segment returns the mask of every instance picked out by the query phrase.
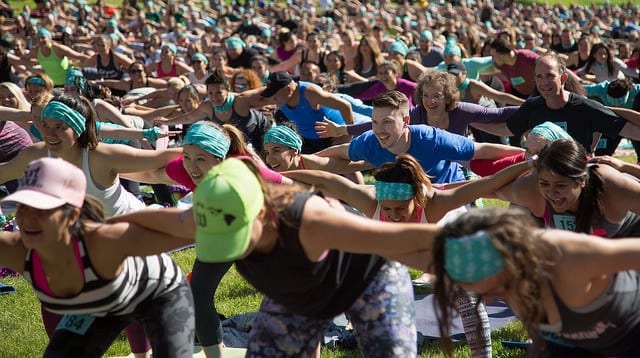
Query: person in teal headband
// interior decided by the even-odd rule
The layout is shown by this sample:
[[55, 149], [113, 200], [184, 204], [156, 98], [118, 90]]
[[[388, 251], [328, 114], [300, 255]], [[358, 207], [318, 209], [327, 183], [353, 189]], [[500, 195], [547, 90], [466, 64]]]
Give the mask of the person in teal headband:
[[171, 43], [166, 43], [162, 45], [162, 48], [168, 48], [175, 56], [177, 53], [177, 48], [175, 44]]
[[195, 53], [191, 58], [192, 61], [199, 60], [203, 62], [204, 64], [208, 65], [209, 63], [209, 61], [207, 57], [201, 53]]
[[39, 28], [37, 32], [37, 36], [41, 36], [50, 39], [52, 38], [52, 36], [51, 32], [46, 29], [41, 27], [42, 28]]
[[387, 49], [387, 53], [395, 52], [402, 56], [403, 57], [407, 55], [408, 51], [408, 46], [401, 40], [395, 40]]
[[[637, 341], [640, 324], [635, 306], [639, 301], [637, 259], [640, 254], [640, 239], [604, 240], [600, 237], [561, 230], [541, 230], [528, 211], [511, 208], [473, 209], [445, 226], [437, 236], [433, 248], [433, 268], [437, 276], [434, 292], [441, 337], [449, 337], [452, 317], [457, 316], [453, 302], [455, 295], [461, 290], [473, 292], [486, 300], [502, 299], [511, 307], [533, 339], [533, 346], [527, 350], [535, 356], [542, 351], [549, 357], [598, 356], [605, 351], [614, 356], [634, 356], [640, 352]], [[561, 309], [562, 325], [555, 325], [555, 320], [549, 318], [551, 310]], [[443, 343], [444, 354], [451, 353], [451, 341]], [[587, 336], [583, 332], [599, 332]], [[593, 307], [579, 310], [574, 307]]]
[[65, 86], [65, 91], [69, 91], [73, 92], [74, 90], [79, 92], [85, 94], [87, 90], [87, 82], [83, 75], [82, 71], [74, 68], [69, 68], [71, 69], [67, 70]]
[[[450, 221], [466, 211], [464, 205], [475, 200], [480, 196], [487, 195], [514, 179], [528, 169], [525, 163], [509, 168], [491, 177], [470, 182], [464, 186], [452, 189], [442, 190], [433, 187], [427, 175], [417, 161], [411, 156], [404, 154], [397, 157], [396, 163], [387, 163], [374, 173], [375, 185], [357, 185], [342, 177], [329, 173], [312, 170], [297, 170], [284, 173], [284, 175], [296, 181], [312, 185], [328, 196], [338, 198], [352, 205], [367, 216], [377, 220], [398, 223], [435, 223], [442, 224]], [[474, 327], [466, 330], [467, 342], [471, 342], [472, 356], [491, 356], [491, 347], [487, 315], [483, 308], [480, 312], [482, 319], [474, 319], [476, 312], [473, 297], [464, 296], [454, 299], [459, 306], [465, 327]], [[482, 320], [483, 332], [479, 333], [475, 329]], [[427, 274], [420, 279], [421, 284], [430, 279]]]
[[44, 120], [48, 118], [61, 121], [68, 125], [78, 137], [84, 133], [86, 128], [86, 120], [80, 113], [61, 102], [57, 101], [50, 101], [44, 108], [41, 113], [41, 120]]
[[235, 37], [230, 37], [225, 41], [226, 48], [231, 49], [238, 49], [245, 48], [246, 46], [244, 42], [241, 38]]
[[270, 129], [265, 135], [264, 139], [265, 143], [273, 143], [282, 145], [296, 150], [300, 153], [302, 146], [302, 141], [300, 137], [292, 128], [285, 126], [275, 126]]
[[453, 43], [448, 43], [445, 47], [443, 52], [445, 57], [446, 56], [461, 56], [462, 54], [460, 47], [457, 44]]
[[193, 145], [198, 147], [217, 158], [222, 160], [222, 159], [226, 158], [230, 145], [230, 141], [224, 134], [214, 127], [206, 123], [195, 123], [190, 127], [183, 141], [183, 145]]

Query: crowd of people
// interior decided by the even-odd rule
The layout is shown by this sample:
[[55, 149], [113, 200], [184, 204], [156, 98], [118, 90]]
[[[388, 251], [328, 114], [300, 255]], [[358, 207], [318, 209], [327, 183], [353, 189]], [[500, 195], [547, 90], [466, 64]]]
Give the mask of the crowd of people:
[[[530, 335], [529, 351], [535, 356], [635, 356], [640, 353], [640, 282], [638, 275], [640, 216], [640, 166], [612, 157], [624, 138], [640, 149], [640, 5], [525, 5], [505, 0], [434, 2], [332, 0], [275, 2], [262, 0], [190, 2], [125, 0], [118, 7], [99, 2], [42, 0], [19, 10], [0, 0], [0, 183], [2, 203], [15, 204], [13, 231], [0, 232], [0, 265], [23, 275], [36, 292], [49, 341], [43, 355], [102, 356], [123, 329], [135, 357], [190, 357], [196, 339], [207, 357], [225, 357], [223, 334], [213, 295], [231, 265], [264, 296], [250, 333], [246, 356], [320, 356], [322, 338], [336, 314], [346, 314], [365, 357], [415, 357], [418, 351], [412, 283], [407, 266], [425, 272], [418, 280], [433, 285], [443, 352], [451, 355], [451, 321], [459, 313], [472, 357], [492, 357], [491, 329], [484, 305], [485, 300], [505, 299]], [[195, 244], [195, 260], [188, 280], [166, 252]], [[498, 198], [511, 204], [508, 208], [473, 208], [478, 198]], [[151, 199], [140, 184], [153, 188]]]

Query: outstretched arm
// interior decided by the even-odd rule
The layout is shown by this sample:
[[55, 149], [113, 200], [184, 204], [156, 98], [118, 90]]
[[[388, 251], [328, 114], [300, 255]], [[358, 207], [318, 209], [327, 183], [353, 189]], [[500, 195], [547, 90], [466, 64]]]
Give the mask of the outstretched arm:
[[350, 104], [344, 100], [332, 95], [331, 93], [327, 92], [316, 86], [308, 86], [305, 92], [305, 96], [312, 106], [317, 105], [332, 108], [339, 110], [346, 124], [353, 124], [354, 122], [352, 109]]
[[481, 81], [471, 80], [472, 85], [471, 89], [475, 97], [479, 97], [484, 96], [499, 102], [517, 106], [521, 105], [526, 101], [513, 95], [508, 93], [498, 91], [490, 87]]
[[489, 143], [474, 143], [474, 152], [473, 159], [494, 159], [501, 158], [514, 155], [519, 154], [525, 151], [523, 148], [516, 147], [499, 144]]
[[[299, 234], [301, 243], [306, 253], [313, 253], [313, 255], [308, 255], [310, 260], [317, 261], [325, 250], [332, 249], [355, 253], [372, 254], [388, 257], [400, 258], [403, 256], [432, 250], [433, 243], [440, 230], [437, 225], [425, 224], [386, 223], [365, 218], [345, 211], [336, 205], [330, 205], [329, 202], [316, 196], [309, 199], [305, 205], [302, 217]], [[426, 270], [431, 262], [429, 255], [425, 255], [425, 260], [416, 268]], [[407, 262], [407, 264], [416, 264], [416, 262]]]
[[375, 189], [371, 186], [359, 185], [341, 176], [324, 171], [316, 170], [296, 170], [282, 173], [282, 175], [294, 180], [300, 182], [312, 185], [319, 189], [327, 195], [344, 201], [361, 211], [368, 217], [373, 217], [377, 206], [377, 202], [375, 198]]

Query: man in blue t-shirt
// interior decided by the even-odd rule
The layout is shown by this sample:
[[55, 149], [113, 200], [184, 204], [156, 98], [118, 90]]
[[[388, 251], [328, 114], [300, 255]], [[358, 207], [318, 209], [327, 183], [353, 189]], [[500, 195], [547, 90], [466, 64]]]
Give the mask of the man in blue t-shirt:
[[483, 159], [498, 158], [520, 153], [522, 149], [498, 144], [482, 143], [475, 143], [468, 138], [426, 125], [409, 125], [409, 105], [407, 97], [398, 91], [391, 91], [378, 96], [373, 102], [372, 130], [366, 132], [349, 143], [331, 147], [315, 154], [321, 156], [348, 159], [354, 161], [363, 160], [377, 167], [388, 162], [395, 162], [397, 155], [406, 153], [415, 157], [422, 166], [426, 173], [432, 177], [432, 181], [438, 183], [447, 183], [465, 180], [458, 161], [468, 161], [472, 159]]

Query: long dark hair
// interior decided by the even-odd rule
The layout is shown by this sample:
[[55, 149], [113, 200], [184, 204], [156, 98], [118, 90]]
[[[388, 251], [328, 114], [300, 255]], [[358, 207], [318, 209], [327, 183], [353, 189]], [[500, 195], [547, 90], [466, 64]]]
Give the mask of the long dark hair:
[[[83, 221], [90, 221], [104, 223], [105, 221], [103, 207], [99, 200], [90, 195], [86, 195], [78, 220], [74, 224], [71, 228], [71, 233], [78, 238], [85, 238], [86, 234], [85, 226], [82, 225]], [[69, 204], [62, 206], [64, 211], [68, 216], [75, 207]]]
[[598, 44], [593, 45], [590, 51], [585, 67], [585, 73], [589, 73], [595, 61], [595, 56], [597, 51], [603, 47], [606, 51], [608, 56], [607, 59], [607, 68], [609, 76], [614, 75], [614, 59], [609, 48], [605, 44], [601, 43], [596, 43]]
[[570, 179], [578, 183], [584, 182], [584, 188], [582, 189], [578, 199], [578, 209], [576, 215], [576, 232], [590, 233], [594, 216], [602, 216], [602, 211], [601, 200], [604, 198], [605, 186], [603, 179], [598, 173], [596, 169], [598, 165], [593, 165], [587, 166], [587, 155], [583, 146], [572, 140], [563, 139], [552, 142], [539, 153], [539, 157], [536, 163], [536, 168], [538, 172], [545, 169], [559, 175]]

